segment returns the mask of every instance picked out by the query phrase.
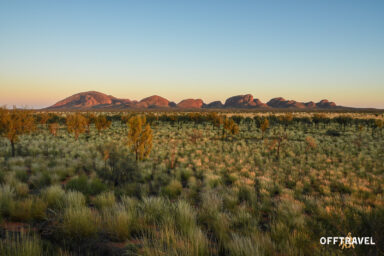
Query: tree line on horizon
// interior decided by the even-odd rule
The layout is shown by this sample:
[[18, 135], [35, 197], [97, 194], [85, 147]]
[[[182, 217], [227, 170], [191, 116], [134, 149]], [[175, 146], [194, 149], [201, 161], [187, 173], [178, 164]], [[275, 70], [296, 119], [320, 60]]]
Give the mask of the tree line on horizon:
[[60, 126], [64, 125], [69, 133], [73, 134], [75, 139], [78, 140], [79, 136], [84, 133], [89, 133], [92, 123], [97, 130], [99, 134], [110, 127], [113, 121], [119, 121], [125, 123], [130, 128], [127, 135], [132, 150], [135, 154], [136, 161], [142, 159], [148, 156], [152, 146], [152, 133], [151, 126], [155, 126], [161, 122], [165, 122], [177, 127], [180, 129], [183, 123], [193, 122], [196, 126], [204, 123], [208, 123], [221, 134], [222, 139], [235, 135], [239, 132], [239, 125], [244, 124], [250, 130], [253, 124], [260, 129], [262, 135], [261, 139], [264, 139], [264, 133], [272, 126], [280, 125], [286, 130], [291, 123], [317, 127], [321, 126], [324, 128], [334, 123], [338, 124], [340, 131], [332, 130], [326, 131], [330, 135], [339, 136], [341, 131], [345, 131], [346, 127], [350, 127], [354, 126], [356, 131], [360, 130], [364, 127], [371, 129], [372, 137], [376, 134], [382, 134], [382, 129], [384, 125], [383, 119], [369, 119], [355, 118], [345, 115], [340, 115], [334, 118], [330, 118], [322, 113], [315, 113], [312, 117], [300, 116], [296, 116], [291, 113], [286, 113], [282, 115], [276, 115], [260, 116], [256, 115], [252, 118], [248, 116], [234, 115], [230, 117], [213, 112], [205, 113], [198, 113], [166, 114], [156, 115], [152, 113], [136, 114], [115, 114], [109, 115], [90, 112], [82, 113], [78, 112], [66, 114], [67, 115], [46, 112], [38, 113], [34, 111], [22, 109], [7, 109], [4, 107], [0, 109], [0, 134], [10, 142], [12, 156], [15, 156], [15, 144], [17, 143], [19, 136], [35, 132], [39, 128], [47, 128], [52, 135], [55, 137]]

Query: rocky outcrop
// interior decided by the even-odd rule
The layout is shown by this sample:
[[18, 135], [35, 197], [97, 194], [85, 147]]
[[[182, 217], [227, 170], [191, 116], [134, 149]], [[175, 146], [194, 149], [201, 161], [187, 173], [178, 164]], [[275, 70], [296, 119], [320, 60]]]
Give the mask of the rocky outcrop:
[[142, 99], [139, 103], [144, 107], [145, 106], [149, 108], [156, 108], [160, 107], [161, 108], [165, 107], [169, 107], [170, 102], [166, 99], [162, 97], [155, 95]]
[[313, 102], [313, 101], [309, 101], [311, 102], [307, 102], [303, 104], [308, 108], [316, 108], [316, 103]]
[[94, 91], [79, 93], [64, 99], [51, 106], [50, 109], [70, 109], [91, 108], [100, 105], [118, 105], [122, 104], [126, 105], [130, 104], [130, 100], [123, 100], [115, 98], [115, 97], [98, 92]]
[[177, 104], [177, 107], [182, 108], [188, 109], [197, 108], [202, 108], [203, 104], [204, 104], [202, 100], [200, 99], [187, 99], [183, 100]]
[[316, 103], [316, 107], [321, 108], [333, 108], [337, 106], [334, 102], [329, 102], [329, 101], [325, 99], [323, 100], [319, 101], [321, 102]]
[[330, 102], [327, 100], [321, 100], [320, 102], [316, 103], [312, 101], [304, 103], [303, 102], [299, 102], [292, 100], [286, 100], [281, 97], [277, 97], [279, 98], [274, 98], [270, 100], [267, 104], [269, 106], [275, 108], [297, 108], [301, 109], [306, 108], [312, 108], [310, 109], [317, 108], [332, 108], [337, 107], [335, 103], [334, 102]]
[[247, 94], [245, 95], [240, 95], [231, 97], [227, 99], [224, 105], [227, 108], [250, 108], [263, 107], [267, 107], [266, 104], [262, 103], [259, 99], [254, 99], [252, 95], [251, 94]]
[[257, 99], [252, 100], [256, 103], [256, 107], [265, 108], [267, 108], [270, 107], [266, 104], [262, 102], [258, 99]]
[[314, 109], [321, 108], [326, 109], [341, 108], [334, 103], [324, 99], [317, 103], [312, 101], [304, 103], [291, 100], [286, 100], [281, 97], [273, 98], [266, 104], [262, 102], [258, 99], [254, 99], [251, 94], [239, 95], [228, 98], [223, 105], [221, 101], [214, 101], [206, 105], [201, 99], [186, 99], [176, 104], [160, 96], [154, 95], [143, 99], [139, 101], [126, 99], [120, 99], [110, 95], [94, 91], [89, 91], [76, 94], [58, 102], [52, 106], [47, 108], [52, 110], [59, 109], [107, 109], [148, 108], [175, 108], [190, 109], [209, 108], [213, 109], [226, 108], [281, 108], [304, 109]]
[[224, 106], [221, 101], [214, 101], [210, 103], [203, 106], [205, 108], [214, 108], [212, 109], [219, 108], [223, 108]]

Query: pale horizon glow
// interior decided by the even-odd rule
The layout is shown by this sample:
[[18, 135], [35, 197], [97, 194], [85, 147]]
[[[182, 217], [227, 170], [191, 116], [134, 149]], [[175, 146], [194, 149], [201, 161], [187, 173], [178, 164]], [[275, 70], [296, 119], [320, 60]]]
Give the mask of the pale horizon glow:
[[84, 0], [52, 1], [44, 0], [30, 1], [24, 0], [0, 1], [0, 105], [28, 106], [34, 108], [47, 107], [78, 92], [97, 91], [120, 98], [138, 100], [153, 95], [158, 95], [176, 103], [187, 98], [200, 98], [206, 103], [218, 100], [224, 102], [229, 97], [248, 93], [266, 103], [272, 98], [279, 97], [305, 102], [326, 99], [342, 106], [384, 108], [384, 2], [379, 0], [368, 1], [348, 0], [333, 1], [327, 0], [228, 1], [213, 0], [209, 1], [128, 1]]

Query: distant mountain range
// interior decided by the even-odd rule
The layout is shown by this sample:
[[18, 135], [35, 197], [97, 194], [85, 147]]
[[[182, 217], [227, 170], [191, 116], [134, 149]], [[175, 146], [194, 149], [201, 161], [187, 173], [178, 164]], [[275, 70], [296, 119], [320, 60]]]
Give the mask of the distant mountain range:
[[286, 100], [282, 97], [274, 98], [266, 103], [261, 102], [259, 99], [256, 99], [250, 94], [234, 96], [227, 99], [224, 104], [220, 101], [216, 101], [206, 104], [200, 99], [187, 99], [183, 100], [178, 103], [172, 102], [162, 97], [155, 95], [145, 98], [139, 101], [134, 100], [115, 98], [117, 97], [94, 91], [89, 91], [76, 94], [62, 100], [51, 106], [45, 109], [52, 110], [64, 110], [87, 109], [138, 109], [155, 108], [164, 109], [168, 108], [191, 109], [199, 109], [203, 108], [212, 109], [230, 108], [249, 109], [268, 109], [272, 108], [289, 109], [332, 109], [343, 108], [345, 107], [338, 106], [333, 102], [324, 99], [319, 102], [299, 102], [292, 100]]

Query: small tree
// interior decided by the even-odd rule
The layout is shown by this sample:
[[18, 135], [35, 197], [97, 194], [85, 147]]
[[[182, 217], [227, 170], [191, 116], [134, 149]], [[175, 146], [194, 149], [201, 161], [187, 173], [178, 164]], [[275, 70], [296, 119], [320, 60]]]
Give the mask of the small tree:
[[[104, 171], [107, 171], [107, 162], [111, 157], [112, 156], [112, 160], [115, 160], [116, 146], [114, 143], [105, 143], [107, 144], [99, 145], [97, 148], [101, 154], [104, 161]], [[112, 163], [112, 167], [114, 167], [114, 163]]]
[[30, 132], [35, 129], [35, 120], [33, 116], [30, 111], [26, 110], [19, 110], [15, 109], [11, 110], [8, 110], [4, 108], [0, 108], [0, 132], [1, 136], [5, 137], [10, 141], [12, 153], [12, 156], [15, 156], [15, 144], [18, 140], [19, 136]]
[[54, 136], [58, 135], [57, 134], [57, 131], [59, 127], [58, 123], [52, 123], [50, 124], [49, 125], [49, 132]]
[[111, 121], [107, 120], [106, 116], [102, 115], [97, 117], [94, 119], [95, 126], [98, 131], [99, 135], [101, 131], [107, 129], [111, 126]]
[[218, 115], [216, 112], [209, 112], [207, 116], [208, 121], [211, 122], [211, 123], [214, 129], [215, 125], [214, 124], [215, 120], [217, 120], [219, 116]]
[[48, 121], [50, 117], [51, 116], [47, 113], [42, 113], [38, 116], [40, 124], [45, 127], [46, 127]]
[[248, 131], [250, 131], [252, 127], [253, 121], [253, 119], [249, 117], [247, 117], [244, 119], [244, 123], [248, 125], [247, 126]]
[[262, 141], [264, 138], [264, 134], [269, 127], [269, 120], [266, 118], [264, 118], [261, 124], [260, 128], [262, 132], [262, 139], [261, 137]]
[[82, 115], [80, 113], [76, 113], [68, 116], [66, 121], [68, 133], [74, 133], [76, 141], [78, 139], [79, 135], [85, 132], [88, 126], [88, 122], [86, 118]]
[[213, 112], [209, 114], [209, 119], [213, 127], [213, 129], [217, 128], [218, 130], [218, 136], [220, 133], [220, 129], [223, 124], [224, 120], [223, 116], [218, 115], [216, 112]]
[[279, 117], [280, 122], [284, 125], [284, 130], [286, 131], [287, 128], [290, 123], [291, 123], [293, 119], [293, 115], [292, 113], [288, 113], [284, 115]]
[[170, 170], [175, 168], [175, 166], [178, 161], [177, 153], [177, 149], [178, 141], [176, 140], [170, 140], [169, 143], [170, 153], [168, 159], [168, 175]]
[[345, 115], [341, 115], [339, 116], [334, 118], [334, 121], [339, 124], [340, 128], [344, 129], [342, 130], [344, 131], [346, 130], [346, 126], [351, 124], [352, 122], [352, 118], [349, 116]]
[[239, 127], [232, 118], [225, 118], [223, 124], [223, 131], [222, 136], [223, 140], [225, 138], [227, 134], [234, 135], [238, 133], [239, 131]]
[[128, 122], [129, 127], [128, 136], [128, 144], [132, 147], [131, 151], [135, 153], [136, 161], [141, 160], [144, 158], [148, 157], [152, 147], [152, 130], [149, 124], [147, 124], [145, 116], [136, 115], [130, 118]]
[[279, 159], [280, 157], [280, 153], [285, 141], [289, 139], [288, 138], [287, 134], [283, 133], [279, 134], [278, 134], [275, 139], [270, 142], [269, 141], [269, 146], [267, 141], [267, 145], [270, 151], [276, 150], [276, 158]]
[[94, 113], [88, 112], [83, 116], [86, 118], [87, 122], [86, 133], [88, 133], [89, 135], [90, 129], [90, 125], [96, 121], [97, 117]]
[[322, 113], [315, 113], [312, 118], [313, 123], [314, 123], [316, 128], [318, 128], [320, 123], [323, 123], [324, 124], [326, 119], [326, 115]]
[[224, 122], [224, 118], [226, 117], [221, 116], [217, 116], [213, 121], [212, 123], [214, 124], [212, 125], [218, 129], [218, 134], [220, 134], [220, 129]]

